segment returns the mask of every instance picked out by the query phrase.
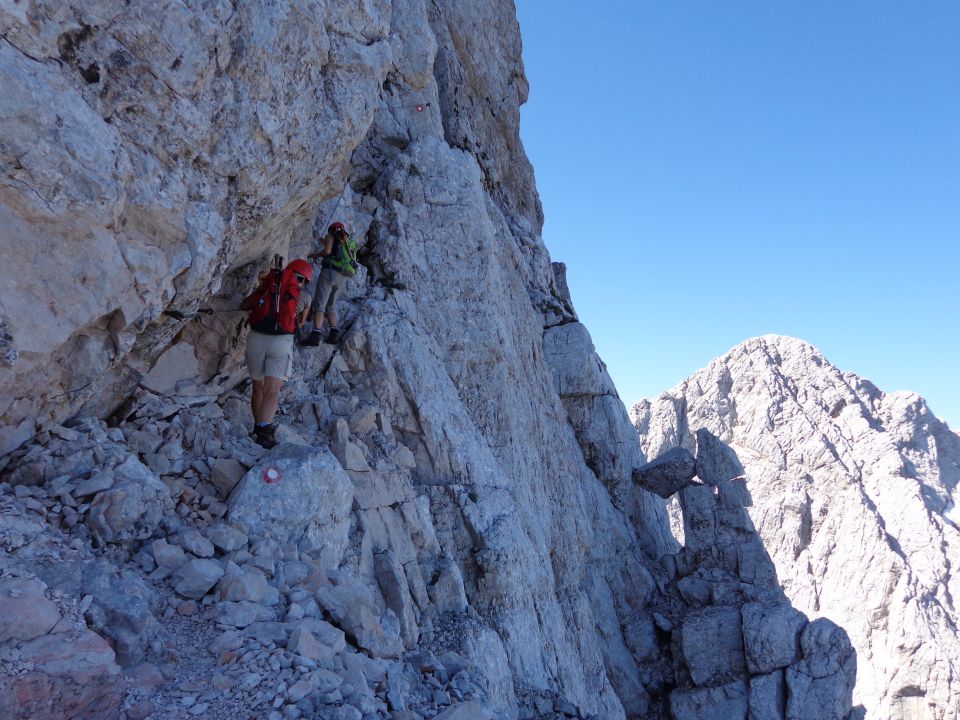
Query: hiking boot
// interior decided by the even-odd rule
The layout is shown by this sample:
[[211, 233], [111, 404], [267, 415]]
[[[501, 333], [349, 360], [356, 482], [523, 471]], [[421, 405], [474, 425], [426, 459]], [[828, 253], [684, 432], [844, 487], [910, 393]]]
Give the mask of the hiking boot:
[[341, 334], [338, 328], [334, 327], [331, 327], [328, 332], [326, 342], [330, 344], [334, 344], [338, 343], [341, 337]]
[[255, 426], [253, 432], [254, 441], [266, 449], [274, 448], [278, 443], [275, 436], [276, 427], [272, 424], [268, 426]]
[[301, 346], [312, 347], [318, 347], [322, 341], [322, 331], [314, 329], [305, 340], [301, 341]]

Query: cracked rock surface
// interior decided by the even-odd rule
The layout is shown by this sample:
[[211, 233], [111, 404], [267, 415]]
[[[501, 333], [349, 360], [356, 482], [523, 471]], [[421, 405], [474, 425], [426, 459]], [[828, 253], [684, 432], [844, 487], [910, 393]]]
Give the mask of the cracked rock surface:
[[[794, 606], [811, 617], [828, 616], [846, 630], [857, 654], [856, 700], [866, 706], [868, 718], [931, 718], [956, 720], [960, 706], [960, 644], [956, 601], [960, 580], [955, 567], [960, 548], [955, 500], [960, 479], [960, 437], [932, 414], [922, 398], [912, 393], [883, 393], [865, 379], [838, 369], [813, 347], [792, 337], [766, 336], [746, 341], [655, 400], [643, 400], [630, 411], [645, 451], [652, 456], [674, 447], [696, 448], [695, 429], [706, 428], [737, 452], [753, 503], [749, 514], [775, 564], [781, 584]], [[810, 665], [810, 692], [816, 692], [817, 665]], [[829, 637], [818, 634], [809, 641], [830, 644]]]
[[[542, 212], [519, 136], [519, 107], [527, 95], [515, 9], [509, 0], [418, 0], [87, 3], [34, 1], [0, 7], [0, 250], [0, 600], [16, 622], [0, 620], [3, 697], [31, 698], [1, 715], [38, 720], [60, 716], [171, 720], [185, 717], [368, 720], [672, 717], [684, 708], [767, 707], [783, 714], [791, 677], [810, 678], [808, 706], [839, 718], [848, 708], [851, 665], [840, 628], [788, 655], [798, 621], [763, 645], [763, 623], [744, 633], [741, 607], [748, 602], [782, 603], [771, 566], [743, 513], [747, 500], [723, 454], [699, 452], [700, 481], [679, 490], [691, 516], [686, 549], [673, 538], [663, 500], [633, 483], [633, 470], [646, 462], [625, 409], [571, 302], [562, 266], [551, 262], [541, 238]], [[242, 361], [246, 327], [234, 308], [275, 254], [303, 257], [334, 215], [353, 231], [362, 268], [341, 293], [339, 344], [296, 349], [293, 372], [281, 395], [277, 446], [267, 453], [250, 439], [250, 385]], [[693, 630], [701, 627], [734, 657], [722, 662]]]

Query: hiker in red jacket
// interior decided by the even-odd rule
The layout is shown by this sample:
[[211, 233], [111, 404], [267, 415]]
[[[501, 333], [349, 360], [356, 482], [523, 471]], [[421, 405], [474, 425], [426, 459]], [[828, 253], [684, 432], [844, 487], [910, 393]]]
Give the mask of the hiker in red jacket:
[[278, 395], [284, 381], [288, 380], [292, 365], [294, 336], [307, 316], [312, 300], [310, 293], [306, 289], [313, 275], [312, 265], [304, 259], [294, 259], [282, 270], [278, 266], [261, 277], [259, 287], [241, 302], [241, 309], [250, 311], [248, 322], [251, 328], [246, 342], [246, 363], [253, 382], [251, 406], [255, 424], [253, 434], [257, 443], [266, 448], [273, 448], [276, 444], [274, 419], [278, 406]]

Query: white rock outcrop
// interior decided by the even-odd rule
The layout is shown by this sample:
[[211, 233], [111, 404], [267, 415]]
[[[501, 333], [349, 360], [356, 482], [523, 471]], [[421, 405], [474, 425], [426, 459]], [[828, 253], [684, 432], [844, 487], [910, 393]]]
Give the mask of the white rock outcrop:
[[[721, 693], [746, 717], [748, 700], [782, 710], [787, 671], [815, 679], [833, 718], [850, 709], [848, 662], [820, 673], [821, 644], [795, 656], [744, 648], [740, 606], [776, 594], [761, 545], [744, 522], [742, 493], [682, 488], [688, 507], [716, 519], [716, 534], [690, 532], [683, 552], [671, 534], [663, 500], [633, 484], [633, 470], [644, 463], [631, 422], [540, 238], [542, 213], [517, 128], [526, 91], [515, 12], [511, 0], [369, 0], [351, 4], [322, 0], [67, 3], [36, 1], [0, 7], [0, 163], [0, 574], [32, 571], [62, 603], [73, 633], [93, 632], [114, 652], [97, 655], [103, 682], [75, 714], [148, 716], [400, 718], [668, 718], [672, 703], [722, 712]], [[281, 394], [280, 445], [267, 454], [249, 438], [249, 387], [241, 360], [245, 329], [229, 298], [247, 292], [272, 255], [306, 256], [317, 230], [335, 216], [348, 224], [359, 244], [362, 270], [349, 282], [338, 309], [343, 338], [336, 346], [297, 349], [294, 372]], [[17, 682], [32, 682], [24, 643], [48, 643], [56, 627], [40, 638], [0, 640], [0, 662]], [[725, 650], [740, 648], [732, 665], [696, 636], [698, 612]], [[36, 718], [55, 717], [55, 696], [76, 690], [57, 683], [38, 699]], [[764, 658], [764, 693], [751, 691], [747, 657]], [[700, 468], [719, 485], [731, 478], [721, 456]], [[31, 625], [43, 633], [52, 615]]]
[[[868, 718], [931, 718], [956, 720], [960, 706], [960, 644], [956, 601], [960, 580], [954, 565], [960, 554], [960, 531], [952, 514], [960, 481], [960, 438], [932, 414], [923, 399], [912, 393], [884, 394], [863, 378], [839, 370], [811, 345], [788, 337], [766, 336], [746, 341], [655, 400], [643, 400], [630, 411], [646, 453], [654, 455], [673, 447], [697, 447], [696, 429], [707, 429], [736, 451], [753, 503], [749, 513], [774, 561], [783, 589], [796, 608], [813, 617], [827, 615], [847, 631], [858, 656], [856, 699], [868, 709]], [[829, 637], [809, 640], [829, 644]]]

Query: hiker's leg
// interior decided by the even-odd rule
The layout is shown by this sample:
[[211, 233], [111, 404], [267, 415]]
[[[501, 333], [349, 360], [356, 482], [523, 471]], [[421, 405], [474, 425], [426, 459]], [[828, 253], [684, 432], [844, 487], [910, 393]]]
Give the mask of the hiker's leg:
[[[254, 411], [255, 422], [260, 425], [272, 422], [277, 412], [279, 392], [283, 384], [290, 376], [292, 369], [293, 335], [266, 336], [266, 349], [264, 363], [264, 376], [259, 384]], [[257, 382], [253, 385], [257, 390]]]
[[317, 290], [313, 300], [314, 329], [318, 331], [322, 330], [325, 310], [329, 304], [331, 295], [335, 290], [335, 276], [340, 274], [329, 268], [323, 268], [320, 273], [317, 284]]
[[338, 299], [348, 280], [346, 276], [334, 270], [330, 270], [330, 275], [327, 279], [327, 284], [329, 289], [326, 295], [324, 304], [325, 314], [330, 328], [337, 328], [336, 305]]
[[260, 409], [262, 402], [264, 380], [254, 380], [251, 396], [251, 408], [255, 423], [260, 414]]
[[262, 403], [264, 378], [266, 373], [266, 357], [269, 347], [269, 337], [251, 330], [247, 337], [245, 352], [245, 357], [248, 371], [253, 381], [251, 396], [251, 409], [255, 422], [260, 413], [260, 407]]
[[272, 423], [277, 412], [279, 393], [284, 381], [280, 378], [268, 376], [260, 383], [259, 402], [255, 410], [254, 420], [258, 424]]
[[321, 344], [323, 335], [324, 312], [331, 289], [329, 273], [332, 271], [328, 268], [321, 269], [321, 271], [317, 281], [316, 292], [313, 299], [311, 310], [313, 317], [313, 328], [311, 332], [308, 336], [301, 344], [306, 347], [316, 347]]

